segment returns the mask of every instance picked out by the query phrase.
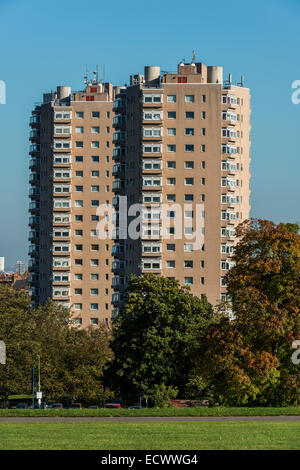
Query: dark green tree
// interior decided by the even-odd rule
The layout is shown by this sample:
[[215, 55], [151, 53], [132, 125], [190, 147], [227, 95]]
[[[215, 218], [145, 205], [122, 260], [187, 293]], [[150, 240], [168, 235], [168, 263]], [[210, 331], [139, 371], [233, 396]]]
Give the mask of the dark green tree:
[[205, 297], [201, 299], [192, 295], [187, 287], [182, 287], [175, 281], [149, 274], [142, 276], [132, 276], [129, 282], [125, 304], [113, 326], [113, 339], [111, 343], [114, 359], [110, 364], [105, 374], [106, 383], [127, 402], [136, 402], [141, 394], [146, 397], [161, 394], [166, 395], [166, 387], [171, 387], [170, 394], [175, 394], [174, 389], [178, 389], [179, 395], [183, 393], [193, 365], [191, 354], [197, 343], [204, 336], [212, 315], [212, 308]]

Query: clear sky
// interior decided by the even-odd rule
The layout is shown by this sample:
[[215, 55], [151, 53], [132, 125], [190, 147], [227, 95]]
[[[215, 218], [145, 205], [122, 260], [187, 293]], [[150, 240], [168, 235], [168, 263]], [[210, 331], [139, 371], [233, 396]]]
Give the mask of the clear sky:
[[160, 65], [163, 70], [174, 70], [181, 59], [191, 60], [193, 48], [196, 52], [196, 60], [211, 65], [223, 65], [225, 74], [231, 73], [237, 82], [243, 74], [252, 96], [252, 165], [251, 194], [252, 216], [278, 221], [300, 221], [299, 207], [300, 147], [300, 105], [293, 105], [291, 99], [293, 80], [300, 80], [299, 41], [300, 0], [203, 1], [199, 0], [168, 0], [146, 3], [139, 0], [86, 2], [75, 0], [0, 0], [0, 79], [5, 81], [7, 88], [7, 103], [0, 106], [0, 213], [1, 217], [0, 255], [7, 257], [7, 265], [12, 265], [18, 259], [27, 260], [28, 232], [28, 122], [33, 103], [41, 101], [43, 92], [54, 90], [57, 85], [71, 85], [73, 89], [82, 88], [85, 65], [91, 70], [99, 63], [99, 71], [106, 64], [106, 79], [116, 84], [128, 83], [130, 73], [143, 72], [143, 65]]

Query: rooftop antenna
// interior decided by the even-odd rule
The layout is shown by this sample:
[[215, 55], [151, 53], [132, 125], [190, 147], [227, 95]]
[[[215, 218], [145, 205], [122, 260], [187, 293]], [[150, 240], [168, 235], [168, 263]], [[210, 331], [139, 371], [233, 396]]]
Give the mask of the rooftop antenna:
[[88, 78], [88, 65], [86, 65], [86, 73], [84, 77], [84, 84], [87, 85], [89, 81]]
[[94, 77], [93, 78], [92, 83], [94, 84], [98, 84], [98, 65], [96, 65], [96, 69], [93, 72]]
[[105, 63], [103, 66], [103, 83], [105, 83]]
[[195, 50], [193, 50], [192, 59], [192, 64], [195, 64]]

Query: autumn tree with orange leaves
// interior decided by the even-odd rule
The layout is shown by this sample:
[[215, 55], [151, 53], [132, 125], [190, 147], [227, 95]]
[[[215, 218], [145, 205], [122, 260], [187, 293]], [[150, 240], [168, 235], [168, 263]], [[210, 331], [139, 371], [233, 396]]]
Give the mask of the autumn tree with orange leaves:
[[213, 389], [217, 401], [227, 405], [284, 405], [300, 403], [300, 366], [292, 363], [292, 342], [300, 337], [300, 243], [299, 226], [295, 224], [276, 224], [270, 221], [253, 219], [242, 224], [237, 228], [237, 235], [240, 240], [236, 247], [234, 255], [235, 266], [228, 273], [226, 279], [234, 319], [229, 319], [227, 314], [217, 314], [206, 338], [199, 351], [198, 369], [209, 381]]

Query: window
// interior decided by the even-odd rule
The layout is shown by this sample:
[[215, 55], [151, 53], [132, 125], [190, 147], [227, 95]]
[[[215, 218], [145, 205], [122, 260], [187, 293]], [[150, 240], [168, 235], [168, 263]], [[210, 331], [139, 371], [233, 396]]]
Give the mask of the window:
[[72, 115], [72, 113], [68, 111], [56, 111], [54, 114], [54, 119], [56, 120], [60, 120], [62, 119], [67, 120], [71, 119]]
[[80, 303], [75, 303], [74, 306], [75, 310], [82, 310], [82, 304]]
[[96, 303], [91, 303], [90, 306], [90, 310], [98, 310], [98, 304]]
[[79, 163], [79, 162], [83, 162], [83, 156], [76, 156], [75, 159], [75, 161]]
[[185, 118], [188, 119], [194, 119], [194, 112], [188, 111], [186, 112], [185, 113]]
[[92, 244], [91, 247], [91, 251], [99, 251], [99, 245], [97, 244]]
[[167, 244], [166, 246], [166, 250], [171, 252], [175, 252], [176, 249], [175, 244]]
[[[82, 222], [83, 220], [83, 215], [75, 215], [75, 221], [78, 222]], [[82, 201], [81, 201], [82, 203], [84, 202]]]
[[193, 277], [184, 277], [184, 284], [187, 285], [192, 285], [193, 283]]
[[82, 295], [82, 289], [80, 288], [75, 288], [75, 295]]
[[99, 264], [99, 260], [97, 259], [91, 259], [90, 262], [91, 266], [98, 266]]
[[99, 156], [93, 156], [92, 155], [91, 160], [93, 163], [98, 162], [99, 162]]
[[193, 244], [185, 243], [184, 246], [184, 251], [187, 252], [193, 252]]
[[75, 186], [76, 192], [83, 192], [83, 186], [81, 185], [77, 185]]
[[206, 112], [204, 111], [202, 111], [201, 115], [202, 119], [206, 119]]
[[[97, 318], [91, 318], [90, 320], [90, 324], [96, 326], [98, 325], [99, 321], [99, 319]], [[90, 310], [96, 310], [94, 309], [90, 308], [92, 309]], [[90, 304], [93, 305], [97, 305], [95, 304]]]
[[91, 205], [92, 207], [96, 207], [99, 206], [99, 200], [91, 200]]
[[84, 118], [84, 112], [82, 112], [78, 111], [77, 113], [76, 111], [76, 118], [80, 119]]
[[189, 135], [194, 136], [194, 128], [185, 128], [185, 135]]
[[154, 127], [146, 126], [148, 127], [143, 127], [143, 135], [146, 137], [158, 137], [162, 136], [162, 128], [160, 127]]
[[70, 149], [71, 147], [71, 141], [63, 140], [58, 140], [54, 141], [54, 148], [57, 149]]
[[185, 202], [189, 202], [194, 201], [194, 195], [192, 194], [185, 194], [184, 199]]
[[81, 265], [82, 267], [83, 263], [83, 260], [81, 259], [75, 259], [75, 265]]
[[100, 112], [96, 111], [92, 111], [91, 115], [93, 119], [94, 118], [100, 118]]
[[96, 295], [97, 297], [98, 293], [98, 289], [96, 288], [91, 288], [90, 291], [91, 296], [92, 295]]
[[170, 145], [167, 145], [167, 152], [176, 152], [176, 145], [172, 144], [173, 145], [168, 144]]
[[206, 95], [202, 95], [202, 102], [205, 103], [206, 101]]
[[94, 127], [91, 127], [91, 133], [95, 133], [99, 134], [100, 132], [100, 127], [96, 126], [92, 126]]
[[204, 152], [206, 151], [206, 147], [203, 143], [201, 146], [201, 151]]
[[83, 230], [81, 229], [75, 229], [75, 236], [83, 236]]
[[162, 151], [162, 146], [160, 144], [156, 144], [151, 143], [143, 145], [143, 153], [161, 153]]
[[168, 161], [167, 164], [167, 168], [170, 169], [175, 169], [176, 167], [176, 161]]
[[167, 178], [167, 185], [175, 185], [176, 183], [176, 178]]
[[185, 178], [185, 185], [194, 185], [194, 178]]
[[78, 134], [82, 134], [84, 131], [84, 127], [80, 126], [79, 128], [79, 126], [75, 128], [75, 133]]
[[54, 134], [58, 134], [67, 135], [71, 134], [71, 128], [69, 125], [68, 127], [54, 126]]
[[94, 177], [99, 177], [99, 171], [97, 170], [92, 170], [91, 172], [91, 176]]
[[194, 169], [194, 161], [185, 161], [185, 169]]
[[77, 177], [83, 177], [83, 171], [79, 170], [76, 170], [75, 175]]
[[83, 279], [83, 275], [81, 273], [77, 273], [75, 274], [74, 275], [74, 280], [82, 281]]
[[176, 119], [176, 112], [174, 111], [168, 111], [167, 116], [168, 119]]
[[82, 251], [83, 249], [83, 245], [81, 244], [75, 244], [75, 251]]
[[162, 95], [158, 94], [150, 94], [146, 93], [143, 95], [143, 99], [144, 103], [161, 103], [162, 101]]
[[93, 281], [98, 281], [99, 279], [99, 275], [98, 274], [94, 274], [94, 273], [90, 275], [90, 279]]
[[194, 103], [194, 95], [185, 95], [185, 102], [192, 103]]
[[167, 194], [166, 198], [167, 202], [176, 202], [176, 195], [174, 194]]
[[185, 260], [184, 263], [184, 268], [193, 268], [193, 261], [191, 260]]
[[163, 111], [150, 110], [146, 110], [148, 111], [143, 111], [143, 120], [162, 120], [163, 113], [161, 112]]
[[176, 95], [167, 95], [167, 102], [175, 103], [176, 101]]
[[194, 152], [194, 145], [188, 144], [186, 145], [185, 146], [185, 152]]
[[83, 148], [83, 141], [76, 141], [75, 143], [75, 147], [78, 148]]
[[91, 192], [99, 192], [99, 185], [92, 185], [91, 188]]
[[176, 128], [168, 128], [167, 131], [167, 135], [170, 136], [176, 136]]
[[99, 148], [100, 146], [100, 145], [99, 141], [92, 141], [91, 144], [91, 148]]
[[166, 263], [166, 268], [175, 268], [175, 260], [167, 260]]

